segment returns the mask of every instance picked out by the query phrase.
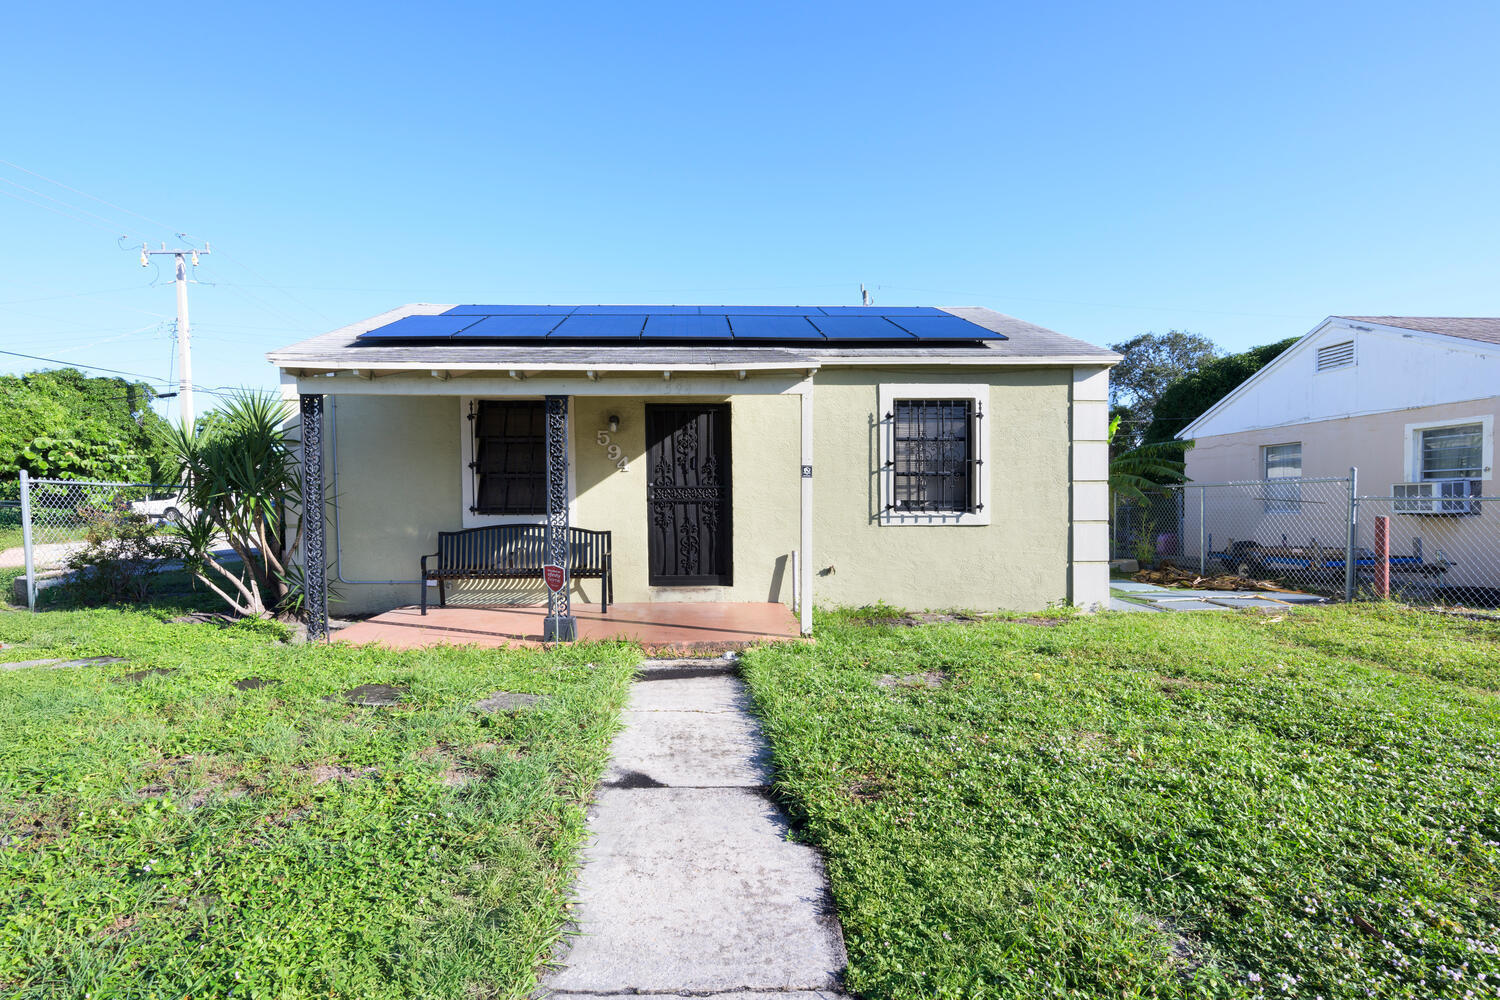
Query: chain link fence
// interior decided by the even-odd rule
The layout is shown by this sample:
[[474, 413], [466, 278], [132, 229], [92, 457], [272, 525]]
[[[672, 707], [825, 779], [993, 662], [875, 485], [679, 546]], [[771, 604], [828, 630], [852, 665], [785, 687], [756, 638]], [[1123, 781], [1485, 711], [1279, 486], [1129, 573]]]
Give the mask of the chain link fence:
[[1500, 498], [1426, 499], [1357, 496], [1357, 475], [1346, 478], [1284, 479], [1221, 483], [1192, 483], [1156, 489], [1139, 498], [1118, 498], [1111, 524], [1112, 559], [1135, 560], [1142, 569], [1174, 568], [1207, 578], [1231, 575], [1273, 582], [1288, 589], [1347, 599], [1392, 596], [1411, 603], [1490, 608], [1500, 607]]
[[[181, 508], [181, 487], [155, 484], [28, 478], [23, 472], [15, 508], [0, 509], [0, 537], [6, 544], [0, 548], [0, 567], [24, 567], [26, 574], [27, 605], [34, 608], [39, 579], [66, 566], [70, 557], [88, 546], [90, 537], [100, 537], [128, 519], [142, 519], [166, 527], [179, 512], [187, 516], [192, 513]], [[11, 516], [17, 521], [14, 529], [6, 527]]]

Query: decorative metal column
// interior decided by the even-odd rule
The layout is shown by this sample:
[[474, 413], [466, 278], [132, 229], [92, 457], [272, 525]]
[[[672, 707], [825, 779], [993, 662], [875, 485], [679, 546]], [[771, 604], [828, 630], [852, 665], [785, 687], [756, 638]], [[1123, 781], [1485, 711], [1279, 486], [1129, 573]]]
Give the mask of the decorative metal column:
[[569, 529], [568, 492], [568, 397], [564, 395], [547, 395], [546, 400], [546, 438], [547, 518], [545, 544], [546, 562], [563, 568], [561, 587], [548, 586], [548, 614], [544, 626], [544, 641], [571, 641], [577, 638], [576, 621], [571, 614], [568, 572], [571, 568], [568, 540]]
[[310, 641], [328, 638], [328, 629], [323, 469], [322, 464], [323, 396], [319, 394], [301, 394], [300, 399], [302, 466], [303, 569], [308, 637]]

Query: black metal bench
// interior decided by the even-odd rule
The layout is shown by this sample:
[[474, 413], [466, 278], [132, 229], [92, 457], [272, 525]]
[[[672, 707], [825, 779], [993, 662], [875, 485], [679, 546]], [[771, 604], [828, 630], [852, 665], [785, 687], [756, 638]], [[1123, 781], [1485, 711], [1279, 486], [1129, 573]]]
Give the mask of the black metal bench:
[[[425, 615], [427, 608], [427, 581], [437, 581], [440, 608], [446, 604], [446, 586], [451, 581], [472, 580], [543, 579], [546, 526], [531, 524], [485, 526], [450, 532], [439, 532], [437, 552], [421, 557], [422, 592], [421, 613]], [[613, 600], [611, 532], [569, 527], [567, 579], [601, 579], [601, 612], [607, 612], [609, 603]], [[429, 568], [428, 560], [436, 559], [435, 567]]]

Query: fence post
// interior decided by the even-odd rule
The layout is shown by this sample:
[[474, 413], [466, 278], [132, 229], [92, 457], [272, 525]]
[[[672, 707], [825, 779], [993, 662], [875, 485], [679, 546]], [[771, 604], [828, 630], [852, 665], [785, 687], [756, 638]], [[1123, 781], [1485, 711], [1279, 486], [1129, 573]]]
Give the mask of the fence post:
[[1357, 467], [1351, 467], [1349, 471], [1349, 500], [1347, 516], [1347, 531], [1345, 555], [1345, 602], [1353, 602], [1357, 580], [1356, 557], [1357, 525]]
[[1374, 527], [1375, 549], [1375, 589], [1378, 597], [1385, 599], [1389, 597], [1390, 585], [1390, 561], [1389, 517], [1382, 515], [1375, 518]]
[[1205, 496], [1206, 490], [1200, 485], [1199, 490], [1199, 513], [1198, 536], [1199, 562], [1198, 573], [1200, 577], [1206, 575], [1205, 520]]
[[23, 468], [20, 472], [20, 497], [24, 561], [28, 610], [35, 612], [36, 594], [36, 583], [32, 534], [29, 475]]

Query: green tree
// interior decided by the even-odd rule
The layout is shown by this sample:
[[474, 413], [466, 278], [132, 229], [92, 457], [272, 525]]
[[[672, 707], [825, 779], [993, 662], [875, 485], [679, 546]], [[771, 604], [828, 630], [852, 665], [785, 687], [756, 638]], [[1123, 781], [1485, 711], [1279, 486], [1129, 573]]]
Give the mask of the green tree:
[[1145, 443], [1170, 442], [1177, 433], [1217, 403], [1299, 339], [1293, 336], [1285, 340], [1212, 360], [1193, 373], [1185, 376], [1168, 387], [1158, 399], [1153, 418], [1144, 435]]
[[1111, 451], [1118, 453], [1131, 451], [1140, 445], [1162, 394], [1173, 382], [1198, 370], [1219, 356], [1218, 347], [1203, 335], [1176, 330], [1164, 334], [1146, 333], [1110, 346], [1122, 355], [1122, 360], [1110, 371], [1110, 393], [1111, 415], [1119, 417], [1118, 443]]
[[172, 471], [168, 423], [150, 408], [155, 395], [149, 384], [117, 378], [94, 378], [70, 368], [0, 376], [0, 495], [15, 495], [19, 470], [52, 478], [158, 480]]

